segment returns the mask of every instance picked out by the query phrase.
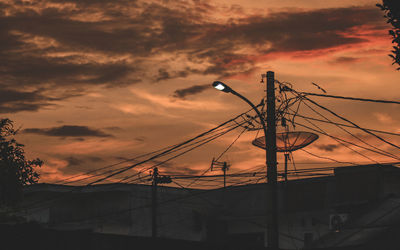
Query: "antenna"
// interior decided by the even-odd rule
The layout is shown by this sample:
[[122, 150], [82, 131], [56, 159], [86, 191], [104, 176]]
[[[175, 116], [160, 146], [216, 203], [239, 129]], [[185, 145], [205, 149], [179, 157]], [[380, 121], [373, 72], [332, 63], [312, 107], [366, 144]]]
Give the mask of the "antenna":
[[230, 166], [231, 165], [226, 162], [227, 161], [221, 162], [218, 161], [213, 158], [211, 164], [211, 168], [210, 166], [211, 171], [218, 170], [222, 170], [224, 175], [224, 189], [226, 186], [226, 172], [229, 168]]

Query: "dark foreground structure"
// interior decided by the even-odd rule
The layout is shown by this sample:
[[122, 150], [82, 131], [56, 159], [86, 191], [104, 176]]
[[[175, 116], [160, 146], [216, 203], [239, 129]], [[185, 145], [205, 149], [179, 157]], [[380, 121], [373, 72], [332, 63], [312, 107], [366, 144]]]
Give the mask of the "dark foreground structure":
[[[2, 225], [1, 232], [5, 239], [22, 244], [29, 242], [39, 249], [157, 249], [163, 248], [184, 249], [266, 249], [266, 184], [256, 184], [209, 190], [181, 189], [159, 186], [157, 209], [157, 239], [151, 239], [152, 220], [151, 186], [143, 185], [127, 185], [119, 184], [78, 187], [44, 184], [27, 187], [25, 191], [25, 198], [18, 215], [23, 217], [32, 223], [20, 225]], [[294, 180], [279, 183], [279, 207], [280, 249], [339, 249], [343, 250], [380, 249], [400, 249], [400, 169], [392, 165], [364, 165], [336, 168], [332, 176]]]
[[64, 250], [118, 250], [147, 249], [151, 250], [162, 249], [172, 249], [183, 250], [189, 249], [194, 250], [209, 249], [218, 249], [217, 246], [213, 248], [201, 242], [197, 242], [171, 239], [152, 239], [148, 237], [141, 237], [107, 234], [94, 233], [89, 230], [62, 230], [46, 229], [37, 224], [30, 223], [16, 226], [5, 225], [0, 226], [0, 232], [2, 236], [2, 245], [8, 247], [4, 249], [19, 249]]
[[[88, 230], [63, 230], [45, 229], [38, 225], [29, 223], [31, 224], [12, 225], [0, 225], [0, 231], [2, 238], [2, 246], [7, 246], [7, 249], [32, 249], [51, 250], [55, 249], [60, 250], [124, 250], [140, 249], [153, 250], [159, 249], [189, 250], [269, 250], [267, 248], [250, 243], [235, 244], [234, 242], [222, 244], [207, 242], [200, 242], [159, 238], [155, 239], [148, 237], [144, 237], [117, 235], [94, 233]], [[395, 238], [400, 234], [400, 229], [398, 226], [396, 230], [390, 230], [379, 236], [370, 240], [368, 244], [342, 247], [312, 248], [307, 249], [322, 250], [374, 250], [378, 249], [397, 250], [399, 245], [399, 240]]]

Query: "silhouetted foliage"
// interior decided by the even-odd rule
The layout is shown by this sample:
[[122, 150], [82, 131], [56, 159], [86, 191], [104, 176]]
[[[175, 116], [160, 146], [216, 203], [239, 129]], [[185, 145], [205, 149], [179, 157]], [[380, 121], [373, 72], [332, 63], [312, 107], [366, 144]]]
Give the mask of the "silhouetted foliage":
[[22, 186], [37, 183], [39, 179], [39, 175], [35, 170], [36, 167], [40, 167], [43, 163], [40, 159], [28, 160], [25, 159], [25, 153], [23, 149], [24, 145], [17, 143], [13, 137], [19, 131], [14, 129], [12, 120], [6, 119], [0, 119], [0, 205], [14, 205], [22, 196]]
[[[393, 28], [389, 30], [389, 34], [393, 37], [392, 43], [396, 44], [393, 46], [394, 50], [390, 51], [393, 53], [388, 55], [393, 58], [393, 64], [397, 64], [400, 65], [400, 4], [399, 0], [382, 0], [382, 4], [378, 4], [375, 6], [378, 6], [381, 10], [385, 12], [385, 13], [384, 17], [387, 19], [387, 23], [391, 24]], [[398, 67], [397, 70], [400, 70], [400, 67]]]

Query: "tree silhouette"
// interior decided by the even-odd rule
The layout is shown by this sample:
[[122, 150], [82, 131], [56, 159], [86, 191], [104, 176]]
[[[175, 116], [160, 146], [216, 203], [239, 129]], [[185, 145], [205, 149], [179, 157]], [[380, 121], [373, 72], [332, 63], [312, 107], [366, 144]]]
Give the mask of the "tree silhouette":
[[[375, 4], [385, 13], [384, 17], [387, 19], [387, 23], [389, 23], [392, 25], [392, 29], [389, 30], [389, 34], [393, 37], [392, 43], [396, 45], [392, 47], [395, 49], [391, 51], [392, 53], [388, 55], [393, 59], [393, 64], [397, 64], [400, 65], [400, 4], [399, 0], [382, 0], [382, 4]], [[400, 70], [400, 67], [398, 67], [397, 70]]]
[[39, 174], [35, 170], [36, 167], [40, 167], [43, 163], [40, 159], [28, 160], [25, 159], [25, 153], [23, 149], [24, 145], [17, 143], [13, 137], [17, 134], [18, 130], [15, 130], [12, 121], [6, 118], [7, 119], [0, 119], [0, 206], [3, 205], [9, 206], [14, 204], [22, 198], [22, 187], [26, 185], [37, 183], [39, 178]]

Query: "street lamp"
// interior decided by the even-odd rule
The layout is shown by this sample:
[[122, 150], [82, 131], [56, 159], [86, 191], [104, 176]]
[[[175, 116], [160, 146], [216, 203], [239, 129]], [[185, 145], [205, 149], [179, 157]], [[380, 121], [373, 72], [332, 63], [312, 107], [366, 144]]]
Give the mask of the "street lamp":
[[[228, 93], [232, 92], [233, 90], [228, 86], [224, 83], [219, 81], [215, 81], [212, 85], [214, 85], [212, 86], [218, 90]], [[234, 92], [236, 93], [235, 90]]]
[[269, 71], [266, 75], [267, 81], [267, 119], [268, 131], [263, 117], [260, 112], [254, 104], [246, 98], [232, 89], [224, 83], [216, 80], [212, 85], [215, 88], [226, 93], [231, 93], [240, 98], [250, 105], [255, 112], [256, 112], [262, 126], [264, 134], [266, 148], [265, 149], [266, 155], [267, 177], [267, 241], [269, 249], [279, 249], [278, 217], [277, 196], [277, 158], [276, 154], [277, 150], [276, 145], [276, 135], [275, 112], [274, 72]]
[[222, 91], [226, 93], [231, 93], [236, 96], [240, 98], [250, 105], [253, 109], [256, 112], [261, 124], [264, 131], [264, 135], [267, 136], [267, 129], [262, 115], [254, 104], [249, 100], [248, 99], [232, 89], [227, 85], [225, 83], [218, 81], [214, 81], [213, 84], [212, 84], [215, 89]]

